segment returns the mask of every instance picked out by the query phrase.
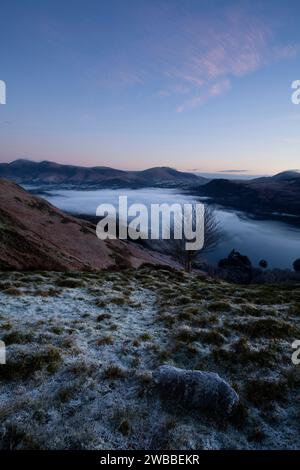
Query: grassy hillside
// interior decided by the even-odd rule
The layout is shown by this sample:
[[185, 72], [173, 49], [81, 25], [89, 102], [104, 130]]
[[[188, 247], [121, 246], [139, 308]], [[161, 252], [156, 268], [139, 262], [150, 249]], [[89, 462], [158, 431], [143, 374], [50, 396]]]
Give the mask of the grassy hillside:
[[[292, 342], [299, 338], [300, 286], [236, 286], [210, 280], [194, 274], [144, 267], [112, 273], [104, 271], [98, 274], [66, 273], [2, 273], [0, 279], [0, 318], [1, 338], [7, 345], [7, 366], [0, 365], [1, 386], [1, 448], [102, 449], [112, 448], [177, 449], [267, 448], [300, 448], [300, 439], [298, 431], [300, 412], [296, 397], [300, 381], [299, 367], [291, 364]], [[153, 385], [151, 372], [162, 364], [173, 364], [179, 367], [217, 372], [234, 387], [240, 396], [240, 403], [232, 416], [224, 418], [203, 412], [189, 411], [173, 404], [161, 402]]]

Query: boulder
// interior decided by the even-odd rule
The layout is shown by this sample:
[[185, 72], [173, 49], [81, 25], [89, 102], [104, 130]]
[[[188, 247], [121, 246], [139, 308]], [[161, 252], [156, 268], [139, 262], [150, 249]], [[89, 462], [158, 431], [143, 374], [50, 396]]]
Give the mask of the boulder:
[[183, 407], [191, 409], [199, 409], [212, 411], [218, 413], [229, 414], [238, 402], [239, 398], [237, 394], [231, 386], [216, 373], [203, 371], [182, 369], [167, 365], [163, 365], [153, 372], [153, 380], [159, 392], [160, 396], [163, 400], [175, 402]]

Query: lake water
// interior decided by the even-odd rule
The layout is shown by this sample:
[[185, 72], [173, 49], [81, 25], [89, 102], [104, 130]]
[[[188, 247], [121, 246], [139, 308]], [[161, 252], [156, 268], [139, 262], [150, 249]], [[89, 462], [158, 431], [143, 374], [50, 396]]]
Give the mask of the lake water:
[[[233, 248], [248, 256], [256, 266], [261, 259], [267, 259], [270, 268], [291, 268], [294, 260], [300, 257], [300, 229], [283, 222], [268, 220], [255, 220], [249, 217], [244, 213], [216, 207], [215, 213], [222, 229], [222, 236], [218, 246], [208, 253], [203, 254], [204, 258], [215, 265], [219, 259], [226, 257]], [[100, 190], [88, 191], [66, 190], [56, 190], [50, 191], [43, 197], [62, 210], [74, 213], [87, 214], [95, 216], [97, 205], [104, 203], [109, 203], [118, 206], [118, 195], [127, 195], [129, 205], [133, 203], [143, 203], [148, 206], [152, 203], [162, 203], [191, 202], [195, 201], [195, 197], [179, 194], [176, 190], [160, 189], [147, 189], [137, 190]]]

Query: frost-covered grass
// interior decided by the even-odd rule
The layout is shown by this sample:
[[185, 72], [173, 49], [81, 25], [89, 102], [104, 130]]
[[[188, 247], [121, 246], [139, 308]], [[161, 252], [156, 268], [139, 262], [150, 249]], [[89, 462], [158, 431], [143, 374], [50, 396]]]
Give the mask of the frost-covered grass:
[[[0, 365], [0, 448], [23, 449], [119, 449], [136, 448], [150, 449], [300, 448], [299, 423], [300, 413], [297, 393], [300, 383], [300, 367], [291, 364], [292, 342], [300, 338], [299, 321], [300, 286], [236, 286], [207, 279], [201, 275], [145, 267], [116, 272], [86, 273], [0, 273], [0, 338], [7, 343], [7, 365]], [[232, 417], [220, 420], [206, 413], [191, 412], [160, 402], [152, 383], [151, 371], [165, 362], [180, 367], [216, 371], [238, 391], [242, 401]]]

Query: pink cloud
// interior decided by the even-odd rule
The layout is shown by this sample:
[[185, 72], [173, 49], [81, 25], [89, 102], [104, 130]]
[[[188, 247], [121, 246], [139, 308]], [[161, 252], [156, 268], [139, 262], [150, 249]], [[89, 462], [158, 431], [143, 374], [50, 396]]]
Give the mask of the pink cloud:
[[230, 80], [226, 79], [215, 83], [200, 94], [196, 95], [191, 98], [187, 100], [179, 106], [177, 108], [177, 112], [181, 113], [189, 109], [194, 108], [200, 106], [210, 99], [210, 98], [214, 98], [225, 93], [230, 90], [231, 85]]
[[[200, 106], [211, 98], [218, 96], [229, 91], [233, 78], [238, 78], [252, 73], [278, 60], [285, 60], [296, 56], [300, 49], [298, 45], [279, 45], [275, 43], [275, 37], [271, 25], [241, 9], [231, 9], [223, 11], [222, 16], [216, 17], [182, 15], [180, 20], [172, 20], [166, 27], [169, 34], [166, 40], [160, 42], [158, 54], [161, 59], [161, 63], [170, 81], [182, 86], [188, 85], [190, 97], [176, 108], [180, 112]], [[170, 84], [169, 95], [177, 93], [170, 90], [175, 87]], [[176, 33], [172, 35], [173, 29]]]
[[[300, 51], [299, 44], [279, 44], [270, 18], [261, 19], [255, 8], [224, 7], [215, 12], [198, 7], [192, 14], [190, 8], [185, 9], [185, 5], [174, 7], [169, 2], [159, 2], [155, 5], [151, 2], [142, 8], [135, 22], [134, 40], [129, 50], [120, 48], [112, 66], [115, 73], [109, 74], [108, 82], [123, 86], [146, 85], [153, 84], [158, 87], [153, 96], [177, 100], [177, 111], [180, 112], [203, 105], [209, 100], [228, 92], [234, 85], [234, 81], [259, 70], [277, 61], [286, 60], [296, 56]], [[139, 56], [139, 69], [136, 61]]]

